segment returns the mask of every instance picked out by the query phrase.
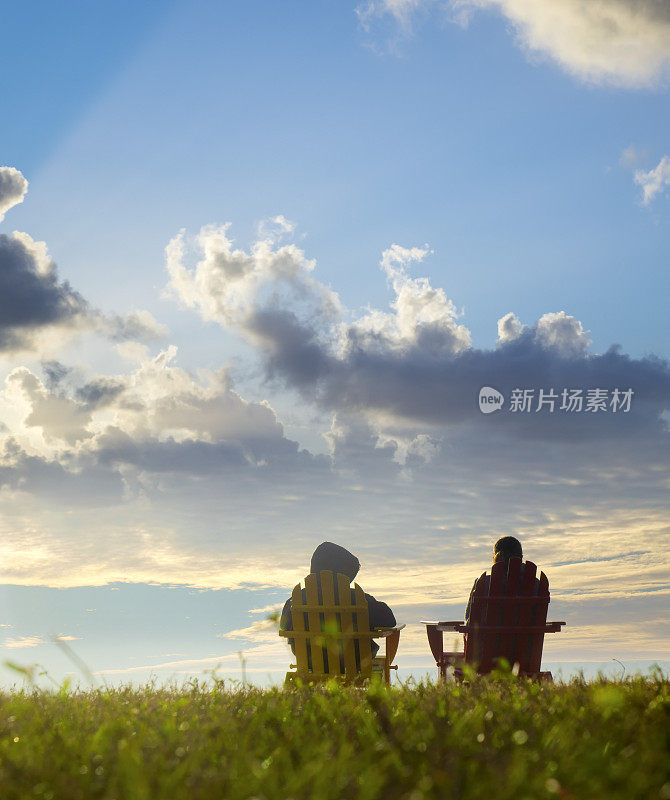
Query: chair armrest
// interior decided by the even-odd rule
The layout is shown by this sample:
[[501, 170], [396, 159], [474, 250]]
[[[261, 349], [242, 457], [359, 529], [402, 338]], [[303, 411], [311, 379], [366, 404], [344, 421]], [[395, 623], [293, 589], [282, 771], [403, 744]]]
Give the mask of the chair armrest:
[[427, 626], [434, 627], [440, 631], [453, 631], [460, 632], [460, 627], [466, 624], [460, 621], [431, 621], [421, 620], [421, 623]]
[[374, 627], [369, 630], [375, 633], [375, 638], [384, 638], [390, 636], [406, 627], [405, 623], [391, 627], [392, 626], [384, 626]]
[[376, 627], [371, 629], [374, 633], [378, 634], [379, 638], [386, 638], [385, 653], [385, 661], [388, 669], [390, 669], [398, 648], [399, 642], [400, 632], [405, 626], [405, 624], [401, 624], [391, 627]]
[[546, 632], [560, 632], [562, 626], [566, 626], [567, 623], [564, 621], [555, 621], [546, 623], [547, 627]]

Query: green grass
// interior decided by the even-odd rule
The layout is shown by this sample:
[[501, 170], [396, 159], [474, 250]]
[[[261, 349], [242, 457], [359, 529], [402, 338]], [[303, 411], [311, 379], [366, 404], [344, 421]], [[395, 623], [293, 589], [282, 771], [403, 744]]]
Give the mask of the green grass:
[[328, 684], [320, 688], [269, 689], [230, 687], [222, 682], [167, 688], [125, 688], [85, 691], [18, 691], [0, 694], [0, 796], [5, 800], [16, 798], [95, 798], [245, 800], [252, 798], [298, 800], [467, 798], [532, 799], [550, 798], [652, 800], [670, 797], [669, 753], [670, 697], [668, 680], [659, 673], [624, 681], [576, 681], [563, 685], [542, 685], [505, 676], [462, 684], [348, 688]]

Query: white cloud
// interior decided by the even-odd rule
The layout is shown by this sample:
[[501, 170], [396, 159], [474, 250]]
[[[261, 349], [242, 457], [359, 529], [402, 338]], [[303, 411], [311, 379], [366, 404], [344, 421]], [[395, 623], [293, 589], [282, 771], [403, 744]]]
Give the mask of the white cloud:
[[574, 317], [569, 315], [565, 311], [545, 313], [537, 322], [535, 328], [535, 335], [539, 343], [547, 349], [552, 349], [560, 356], [564, 358], [573, 358], [582, 357], [586, 354], [591, 342], [588, 332], [583, 330], [581, 322]]
[[261, 221], [258, 225], [258, 235], [260, 239], [267, 239], [273, 242], [278, 242], [283, 238], [294, 233], [296, 229], [296, 224], [280, 214], [267, 220]]
[[31, 648], [43, 645], [47, 643], [44, 639], [39, 636], [33, 636], [21, 636], [13, 638], [7, 638], [4, 642], [4, 647], [11, 649]]
[[439, 2], [431, 0], [374, 0], [358, 7], [359, 18], [367, 25], [373, 16], [391, 15], [405, 32], [409, 30], [412, 16], [420, 11], [435, 8], [447, 9], [456, 21], [466, 26], [471, 15], [478, 10], [498, 11], [509, 22], [519, 44], [530, 54], [548, 56], [568, 72], [589, 83], [605, 83], [627, 87], [653, 86], [670, 74], [670, 6], [666, 0], [446, 0]]
[[457, 353], [469, 347], [471, 343], [470, 333], [465, 326], [457, 323], [458, 313], [456, 307], [441, 288], [433, 288], [427, 278], [411, 278], [406, 270], [413, 263], [420, 263], [431, 252], [427, 246], [423, 248], [407, 248], [394, 244], [382, 253], [381, 266], [392, 286], [396, 298], [391, 303], [392, 312], [372, 311], [344, 328], [344, 343], [355, 341], [355, 347], [365, 346], [374, 349], [405, 350], [420, 343], [434, 351]]
[[514, 313], [510, 312], [498, 320], [497, 326], [499, 343], [503, 343], [512, 341], [518, 338], [524, 330], [524, 326], [519, 320]]
[[0, 166], [0, 223], [4, 218], [5, 213], [14, 206], [22, 202], [28, 189], [28, 182], [19, 170], [15, 168], [6, 166]]
[[634, 180], [636, 184], [642, 187], [642, 201], [643, 205], [647, 206], [670, 185], [670, 157], [666, 155], [661, 158], [656, 167], [648, 171], [640, 169], [636, 170], [634, 174]]
[[278, 625], [273, 619], [266, 619], [253, 622], [250, 626], [240, 629], [232, 630], [224, 633], [218, 634], [218, 638], [231, 639], [246, 639], [258, 643], [275, 641], [278, 634]]
[[239, 325], [249, 329], [249, 318], [259, 305], [272, 306], [281, 297], [290, 296], [294, 303], [304, 302], [314, 304], [316, 313], [331, 315], [337, 313], [340, 307], [337, 295], [312, 277], [315, 261], [307, 259], [303, 251], [292, 243], [274, 249], [272, 239], [261, 239], [255, 242], [249, 252], [234, 248], [232, 240], [228, 236], [229, 223], [218, 227], [212, 226], [203, 227], [193, 241], [194, 249], [203, 256], [191, 270], [185, 263], [188, 249], [184, 232], [171, 240], [166, 249], [166, 263], [170, 279], [168, 290], [190, 307], [198, 309], [204, 319], [218, 322], [224, 326]]
[[274, 613], [281, 610], [283, 606], [283, 603], [276, 603], [257, 608], [250, 609], [249, 612], [251, 614], [269, 614]]
[[391, 15], [398, 24], [406, 31], [410, 28], [412, 17], [422, 6], [432, 4], [435, 0], [369, 0], [358, 5], [356, 13], [362, 26], [367, 29], [373, 18]]

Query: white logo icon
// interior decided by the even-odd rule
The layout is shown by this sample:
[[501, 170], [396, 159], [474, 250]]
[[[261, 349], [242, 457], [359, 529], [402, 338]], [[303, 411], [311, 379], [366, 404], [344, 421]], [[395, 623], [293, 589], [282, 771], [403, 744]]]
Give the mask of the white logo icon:
[[481, 412], [485, 414], [489, 414], [497, 410], [501, 410], [504, 402], [504, 396], [498, 391], [492, 387], [484, 386], [479, 390], [479, 407]]

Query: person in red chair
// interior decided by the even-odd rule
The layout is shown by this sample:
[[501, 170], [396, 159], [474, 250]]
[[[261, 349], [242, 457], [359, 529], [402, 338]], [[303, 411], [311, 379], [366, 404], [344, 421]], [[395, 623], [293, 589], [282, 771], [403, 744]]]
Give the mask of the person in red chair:
[[[512, 558], [523, 558], [522, 546], [517, 538], [510, 536], [506, 536], [497, 540], [494, 546], [493, 560], [495, 564], [500, 561], [508, 561]], [[475, 587], [478, 579], [476, 579], [470, 594], [465, 614], [465, 623], [468, 624], [470, 620], [470, 614]], [[486, 574], [485, 579], [486, 587], [485, 594], [489, 594], [490, 575]], [[519, 578], [519, 588], [522, 584], [525, 564], [522, 563]], [[536, 576], [535, 581], [535, 593], [537, 594], [540, 582]], [[502, 588], [506, 590], [506, 582]]]

